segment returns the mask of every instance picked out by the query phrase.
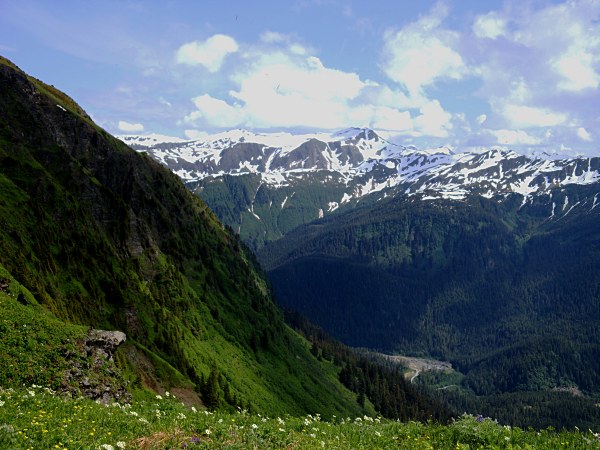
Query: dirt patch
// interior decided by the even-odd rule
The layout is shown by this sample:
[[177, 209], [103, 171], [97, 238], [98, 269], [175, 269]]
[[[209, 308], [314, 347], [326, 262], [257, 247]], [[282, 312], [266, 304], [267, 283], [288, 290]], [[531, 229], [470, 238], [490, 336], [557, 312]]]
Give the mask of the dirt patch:
[[190, 388], [172, 387], [170, 393], [176, 397], [187, 406], [190, 407], [192, 406], [205, 408], [198, 394], [194, 390]]

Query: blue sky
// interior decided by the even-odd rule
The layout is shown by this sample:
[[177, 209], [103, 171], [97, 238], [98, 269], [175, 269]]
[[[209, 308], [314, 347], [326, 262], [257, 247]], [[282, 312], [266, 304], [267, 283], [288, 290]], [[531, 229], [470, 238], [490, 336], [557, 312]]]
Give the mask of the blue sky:
[[0, 0], [0, 53], [27, 72], [69, 93], [103, 127], [113, 134], [158, 133], [191, 138], [232, 128], [272, 131], [333, 130], [353, 126], [370, 126], [399, 143], [423, 147], [446, 145], [462, 148], [490, 146], [600, 155], [600, 0], [408, 1], [308, 0], [274, 1], [56, 1]]

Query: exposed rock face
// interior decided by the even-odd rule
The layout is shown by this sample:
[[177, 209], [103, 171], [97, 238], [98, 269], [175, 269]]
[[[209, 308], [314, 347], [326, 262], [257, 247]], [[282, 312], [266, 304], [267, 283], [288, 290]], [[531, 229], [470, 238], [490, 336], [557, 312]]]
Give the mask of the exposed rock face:
[[74, 367], [65, 375], [66, 390], [74, 394], [82, 395], [91, 399], [106, 403], [116, 400], [129, 402], [131, 396], [126, 389], [126, 382], [120, 379], [120, 375], [115, 366], [114, 355], [119, 345], [125, 342], [126, 334], [120, 331], [110, 331], [91, 329], [82, 344], [82, 352], [78, 355], [70, 355]]
[[113, 361], [113, 355], [119, 345], [120, 345], [126, 341], [126, 334], [120, 331], [108, 331], [91, 329], [85, 342], [85, 350], [89, 356], [104, 357], [109, 361]]

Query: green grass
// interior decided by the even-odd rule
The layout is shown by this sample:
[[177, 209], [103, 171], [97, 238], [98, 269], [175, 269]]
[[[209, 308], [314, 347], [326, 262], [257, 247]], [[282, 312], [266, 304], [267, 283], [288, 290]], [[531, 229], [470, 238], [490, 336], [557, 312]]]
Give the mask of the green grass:
[[29, 292], [15, 281], [7, 277], [7, 272], [0, 265], [0, 280], [9, 281], [8, 289], [0, 293], [0, 357], [3, 367], [0, 371], [0, 384], [4, 386], [35, 383], [57, 388], [64, 384], [64, 374], [71, 366], [72, 361], [65, 358], [66, 353], [73, 354], [72, 358], [81, 358], [76, 344], [87, 334], [87, 327], [66, 324], [50, 314], [37, 304]]
[[550, 429], [537, 432], [503, 426], [488, 418], [464, 415], [449, 425], [444, 426], [434, 423], [425, 424], [417, 422], [400, 423], [375, 417], [322, 417], [318, 415], [270, 417], [239, 411], [234, 413], [210, 412], [186, 406], [169, 394], [146, 401], [123, 404], [102, 405], [86, 399], [61, 397], [48, 388], [30, 386], [17, 389], [0, 389], [0, 447], [15, 449], [135, 449], [194, 449], [223, 448], [227, 449], [284, 448], [307, 449], [384, 449], [587, 449], [600, 448], [600, 436], [588, 430], [555, 431]]

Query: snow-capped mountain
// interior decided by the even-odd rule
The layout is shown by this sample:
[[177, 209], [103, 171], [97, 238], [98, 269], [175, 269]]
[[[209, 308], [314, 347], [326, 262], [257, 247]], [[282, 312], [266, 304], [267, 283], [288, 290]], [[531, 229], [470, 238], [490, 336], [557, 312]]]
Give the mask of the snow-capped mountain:
[[224, 222], [234, 227], [244, 236], [245, 228], [251, 229], [255, 240], [276, 238], [297, 225], [322, 217], [344, 206], [401, 196], [417, 200], [432, 201], [444, 199], [463, 201], [476, 195], [501, 201], [519, 196], [522, 205], [543, 197], [548, 205], [547, 218], [570, 212], [574, 205], [596, 208], [596, 196], [570, 204], [567, 196], [558, 195], [568, 186], [598, 185], [600, 192], [600, 158], [558, 158], [554, 155], [522, 155], [510, 150], [496, 148], [474, 151], [463, 151], [446, 147], [424, 150], [392, 144], [368, 128], [351, 128], [339, 132], [296, 135], [285, 133], [255, 133], [243, 130], [234, 130], [205, 137], [201, 140], [187, 141], [160, 136], [121, 136], [122, 140], [138, 151], [145, 151], [180, 176], [188, 186], [206, 200]]
[[160, 135], [138, 136], [121, 136], [122, 140], [135, 149], [146, 152], [170, 168], [186, 182], [194, 182], [226, 175], [257, 174], [266, 185], [281, 186], [293, 184], [299, 177], [320, 171], [330, 172], [353, 189], [340, 199], [341, 203], [381, 190], [401, 186], [406, 195], [421, 195], [424, 199], [442, 198], [463, 199], [472, 193], [490, 197], [500, 194], [517, 193], [527, 197], [561, 185], [594, 183], [600, 180], [600, 158], [584, 158], [558, 159], [554, 156], [545, 158], [541, 155], [531, 156], [521, 155], [510, 150], [496, 149], [474, 152], [459, 152], [446, 147], [424, 150], [392, 144], [370, 129], [352, 128], [335, 133], [293, 135], [286, 133], [259, 134], [243, 130], [234, 130], [206, 137], [202, 140], [189, 141]]
[[358, 171], [360, 164], [369, 160], [380, 160], [390, 157], [394, 151], [399, 152], [401, 148], [387, 142], [370, 129], [349, 129], [333, 134], [316, 134], [294, 135], [287, 133], [258, 134], [243, 130], [234, 130], [209, 136], [202, 140], [190, 141], [183, 141], [176, 139], [169, 141], [163, 137], [159, 140], [154, 137], [121, 136], [122, 140], [136, 150], [147, 151], [155, 158], [172, 169], [185, 181], [196, 181], [211, 176], [254, 173], [264, 175], [268, 183], [282, 178], [272, 176], [298, 172], [329, 170], [350, 176]]

